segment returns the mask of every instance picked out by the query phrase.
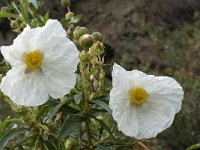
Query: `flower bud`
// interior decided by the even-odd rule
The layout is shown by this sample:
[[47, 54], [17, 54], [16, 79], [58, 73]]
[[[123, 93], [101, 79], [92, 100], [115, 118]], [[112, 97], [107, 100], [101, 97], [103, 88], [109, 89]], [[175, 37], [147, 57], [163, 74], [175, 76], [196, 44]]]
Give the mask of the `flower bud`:
[[74, 35], [74, 39], [78, 41], [80, 37], [84, 35], [89, 33], [88, 29], [85, 27], [78, 27], [80, 26], [76, 27], [76, 28], [73, 34]]
[[84, 51], [81, 51], [79, 56], [81, 61], [87, 63], [89, 63], [92, 58], [92, 56], [91, 55], [87, 53], [83, 50]]
[[93, 34], [92, 32], [92, 36], [96, 42], [97, 41], [103, 42], [103, 38], [102, 34], [98, 32], [94, 32]]
[[86, 50], [87, 50], [93, 45], [94, 41], [93, 37], [91, 35], [87, 34], [83, 35], [79, 38], [79, 44]]
[[70, 6], [70, 0], [62, 0], [61, 3], [65, 8], [66, 6], [66, 8]]
[[100, 73], [99, 78], [100, 80], [104, 80], [105, 78], [105, 73], [103, 69], [101, 69], [99, 75]]
[[18, 24], [18, 21], [16, 20], [12, 20], [10, 23], [11, 28], [15, 28], [13, 29], [17, 28]]
[[105, 51], [104, 52], [104, 47], [103, 43], [102, 43], [98, 41], [99, 42], [94, 43], [90, 49], [89, 48], [89, 53], [91, 53], [93, 55], [102, 55]]
[[67, 35], [69, 38], [72, 34], [72, 33], [71, 29], [67, 29]]
[[68, 19], [74, 16], [74, 13], [70, 12], [68, 12], [67, 14], [66, 12], [65, 18]]

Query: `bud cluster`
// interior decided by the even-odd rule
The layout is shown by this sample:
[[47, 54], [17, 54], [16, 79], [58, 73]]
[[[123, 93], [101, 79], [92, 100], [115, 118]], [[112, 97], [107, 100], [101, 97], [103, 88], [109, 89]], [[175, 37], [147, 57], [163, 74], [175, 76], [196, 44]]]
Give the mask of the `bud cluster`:
[[89, 50], [89, 48], [93, 46], [94, 43], [100, 41], [98, 42], [103, 42], [103, 37], [99, 32], [95, 32], [90, 35], [89, 32], [89, 30], [85, 27], [83, 27], [77, 26], [75, 29], [73, 34], [75, 43], [79, 43], [80, 45], [80, 46], [84, 48], [84, 50]]
[[103, 43], [102, 43], [104, 38], [103, 37], [99, 32], [95, 32], [91, 34], [89, 34], [89, 32], [87, 28], [78, 26], [79, 27], [76, 27], [73, 33], [73, 37], [74, 41], [77, 45], [80, 45], [83, 49], [85, 49], [80, 52], [80, 71], [83, 77], [82, 87], [86, 88], [90, 88], [90, 86], [93, 90], [89, 93], [85, 93], [89, 99], [94, 99], [102, 94], [104, 85], [105, 74], [103, 69], [104, 65], [104, 59], [103, 55], [105, 51], [104, 50], [105, 48]]

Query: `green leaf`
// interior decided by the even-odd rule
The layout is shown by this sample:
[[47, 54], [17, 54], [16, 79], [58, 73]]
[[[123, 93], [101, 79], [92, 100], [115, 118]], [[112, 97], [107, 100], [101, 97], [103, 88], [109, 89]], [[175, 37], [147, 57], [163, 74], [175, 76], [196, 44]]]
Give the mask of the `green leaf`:
[[64, 28], [68, 26], [70, 22], [70, 19], [63, 19], [60, 21], [62, 25]]
[[106, 130], [107, 130], [108, 134], [109, 133], [113, 140], [114, 143], [115, 139], [111, 130], [102, 120], [96, 118], [95, 116], [91, 115], [91, 117], [98, 121], [102, 127]]
[[79, 104], [82, 98], [83, 94], [81, 91], [80, 93], [79, 93], [75, 95], [74, 94], [74, 99], [76, 104]]
[[185, 150], [191, 150], [200, 149], [200, 143], [193, 145], [190, 147]]
[[5, 13], [0, 13], [0, 18], [4, 18], [2, 17], [7, 18], [12, 18], [17, 19], [22, 21], [22, 18], [18, 15], [12, 13], [8, 13], [4, 12]]
[[76, 114], [80, 113], [80, 110], [77, 109], [73, 107], [67, 105], [64, 110], [63, 108], [62, 111], [64, 113], [72, 114]]
[[82, 17], [81, 13], [80, 15], [79, 15], [72, 17], [70, 24], [78, 23], [81, 19]]
[[113, 150], [113, 147], [106, 146], [100, 145], [98, 145], [96, 149], [97, 150]]
[[38, 4], [37, 0], [28, 0], [28, 2], [32, 4], [37, 10], [38, 8]]
[[21, 124], [24, 122], [20, 119], [16, 118], [10, 119], [9, 118], [1, 122], [0, 123], [0, 138], [5, 132], [7, 127], [8, 128], [10, 125], [15, 124]]
[[49, 120], [51, 120], [60, 108], [65, 104], [66, 104], [67, 101], [71, 99], [66, 99], [66, 100], [60, 103], [54, 107], [53, 108], [47, 116]]
[[1, 136], [0, 143], [0, 149], [3, 149], [6, 145], [8, 141], [12, 139], [16, 136], [20, 134], [24, 133], [28, 130], [25, 128], [17, 128], [19, 129], [15, 129], [11, 130], [8, 132], [2, 137]]
[[64, 28], [71, 24], [73, 24], [77, 23], [81, 20], [82, 16], [83, 15], [76, 15], [78, 16], [74, 16], [72, 17], [67, 19], [63, 19], [60, 21]]
[[81, 125], [80, 118], [78, 117], [69, 117], [69, 119], [65, 120], [65, 121], [60, 131], [59, 132], [57, 137], [59, 138], [57, 139], [62, 139], [66, 137], [76, 130], [79, 129], [80, 123]]
[[97, 105], [103, 108], [107, 111], [111, 113], [112, 113], [112, 111], [108, 105], [109, 104], [107, 104], [102, 101], [98, 100], [93, 100], [95, 101], [91, 101], [93, 102]]
[[46, 12], [44, 18], [44, 23], [46, 23], [48, 21], [49, 17], [49, 12]]

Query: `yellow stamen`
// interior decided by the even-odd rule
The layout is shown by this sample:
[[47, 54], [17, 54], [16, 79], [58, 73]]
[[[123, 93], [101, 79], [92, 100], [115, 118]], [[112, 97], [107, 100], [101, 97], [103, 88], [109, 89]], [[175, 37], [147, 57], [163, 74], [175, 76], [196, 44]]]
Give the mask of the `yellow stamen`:
[[134, 88], [129, 91], [130, 101], [131, 104], [141, 105], [142, 104], [147, 100], [148, 96], [148, 94], [145, 89], [140, 87], [135, 87], [137, 88]]
[[43, 57], [42, 53], [38, 50], [36, 50], [26, 53], [25, 58], [25, 62], [27, 66], [28, 69], [34, 70], [40, 68], [42, 64]]

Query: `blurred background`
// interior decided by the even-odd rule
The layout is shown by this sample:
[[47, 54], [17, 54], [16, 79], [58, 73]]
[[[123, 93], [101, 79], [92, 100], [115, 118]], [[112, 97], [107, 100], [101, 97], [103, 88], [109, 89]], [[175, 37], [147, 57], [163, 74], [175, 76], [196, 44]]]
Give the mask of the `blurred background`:
[[[172, 126], [153, 140], [153, 149], [158, 150], [183, 150], [192, 145], [193, 144], [200, 142], [200, 0], [72, 0], [71, 10], [77, 14], [84, 14], [83, 19], [79, 24], [87, 27], [91, 32], [98, 31], [105, 36], [106, 52], [107, 53], [106, 58], [107, 64], [112, 64], [116, 62], [120, 64], [128, 70], [137, 69], [145, 72], [149, 74], [173, 76], [183, 87], [185, 92], [185, 96], [181, 112], [177, 114], [174, 122]], [[9, 24], [9, 20], [0, 18], [0, 46], [5, 45], [9, 45], [16, 36], [16, 34], [12, 32]], [[44, 11], [49, 10], [51, 18], [56, 18], [61, 19], [65, 15], [66, 11], [60, 4], [60, 0], [46, 0]], [[2, 101], [0, 101], [0, 120], [12, 114], [9, 107]], [[105, 68], [107, 73], [108, 78], [110, 79], [111, 65]], [[9, 2], [6, 0], [0, 0], [0, 7], [4, 6]]]

